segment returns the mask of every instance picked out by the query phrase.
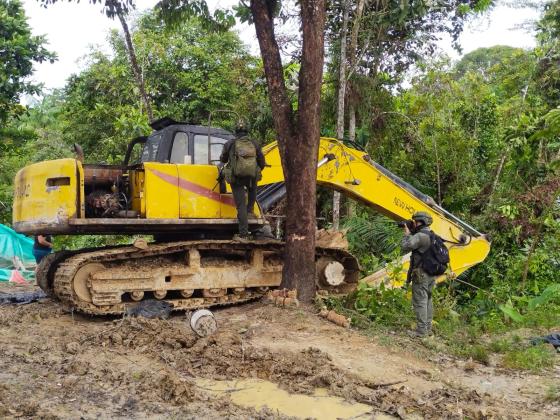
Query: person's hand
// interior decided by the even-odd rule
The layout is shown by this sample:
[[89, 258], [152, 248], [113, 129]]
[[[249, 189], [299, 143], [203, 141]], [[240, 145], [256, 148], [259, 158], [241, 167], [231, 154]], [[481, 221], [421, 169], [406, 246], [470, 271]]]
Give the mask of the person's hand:
[[404, 224], [404, 231], [405, 235], [409, 235], [410, 233], [410, 231], [407, 225], [408, 224]]

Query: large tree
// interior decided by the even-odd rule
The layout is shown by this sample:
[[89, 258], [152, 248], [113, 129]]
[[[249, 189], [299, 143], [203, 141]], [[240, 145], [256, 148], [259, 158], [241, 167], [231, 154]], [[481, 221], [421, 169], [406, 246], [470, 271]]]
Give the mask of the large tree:
[[251, 0], [250, 8], [258, 39], [266, 75], [270, 101], [274, 117], [274, 124], [278, 139], [287, 192], [286, 248], [282, 287], [297, 288], [300, 299], [308, 302], [315, 296], [315, 252], [316, 172], [318, 147], [320, 134], [320, 101], [324, 56], [325, 0], [301, 0], [299, 13], [302, 33], [301, 62], [299, 74], [298, 99], [297, 110], [294, 110], [288, 96], [284, 76], [279, 46], [275, 34], [275, 1], [267, 0]]
[[34, 94], [39, 92], [40, 86], [29, 81], [28, 77], [33, 74], [33, 64], [48, 61], [54, 62], [56, 56], [45, 48], [46, 40], [44, 36], [33, 36], [27, 21], [22, 5], [19, 0], [0, 0], [0, 125], [10, 116], [15, 113], [22, 94]]

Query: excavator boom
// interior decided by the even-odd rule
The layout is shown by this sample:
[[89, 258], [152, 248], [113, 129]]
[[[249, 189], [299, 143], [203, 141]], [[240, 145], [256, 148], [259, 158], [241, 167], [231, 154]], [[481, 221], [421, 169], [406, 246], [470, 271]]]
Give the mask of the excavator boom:
[[[408, 220], [417, 211], [427, 211], [433, 218], [431, 229], [445, 240], [450, 252], [450, 274], [456, 276], [484, 260], [489, 253], [490, 243], [487, 237], [468, 224], [437, 205], [433, 199], [419, 191], [380, 165], [372, 161], [367, 153], [356, 148], [350, 147], [335, 139], [321, 138], [319, 147], [317, 177], [317, 183], [338, 191], [396, 221]], [[269, 194], [261, 193], [261, 204], [265, 209], [270, 205], [272, 200], [276, 200], [282, 195], [274, 192], [282, 190], [283, 175], [278, 147], [277, 143], [270, 143], [263, 152], [270, 167], [264, 170], [261, 184], [269, 185]], [[409, 260], [407, 255], [403, 260], [403, 272], [397, 282], [404, 280]], [[385, 276], [383, 271], [372, 275], [371, 280], [378, 280]], [[444, 275], [439, 280], [445, 280]]]

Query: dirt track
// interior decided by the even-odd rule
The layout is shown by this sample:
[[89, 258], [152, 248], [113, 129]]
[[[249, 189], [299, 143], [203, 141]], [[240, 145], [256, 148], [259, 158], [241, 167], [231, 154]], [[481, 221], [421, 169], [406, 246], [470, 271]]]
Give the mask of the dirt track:
[[56, 302], [46, 299], [32, 304], [0, 306], [0, 417], [87, 418], [170, 418], [281, 418], [280, 412], [235, 406], [227, 393], [214, 395], [198, 383], [197, 378], [220, 380], [259, 378], [270, 381], [293, 393], [310, 394], [317, 388], [326, 388], [329, 394], [339, 396], [350, 402], [362, 402], [371, 406], [370, 418], [384, 413], [398, 418], [538, 418], [560, 416], [560, 406], [544, 403], [545, 389], [560, 378], [559, 369], [545, 377], [501, 371], [495, 368], [455, 360], [446, 356], [427, 355], [419, 343], [400, 337], [390, 346], [379, 344], [379, 338], [366, 337], [355, 331], [342, 329], [308, 311], [300, 309], [281, 309], [258, 302], [216, 311], [220, 331], [210, 337], [197, 339], [189, 329], [182, 314], [166, 320], [92, 318], [63, 312]]

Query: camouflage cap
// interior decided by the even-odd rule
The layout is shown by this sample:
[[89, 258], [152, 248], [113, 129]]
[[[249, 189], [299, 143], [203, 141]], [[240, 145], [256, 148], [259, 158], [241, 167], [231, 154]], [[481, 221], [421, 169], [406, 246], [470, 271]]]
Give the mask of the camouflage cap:
[[428, 213], [424, 211], [418, 211], [413, 214], [412, 219], [423, 223], [427, 226], [431, 225], [433, 221], [432, 216]]

